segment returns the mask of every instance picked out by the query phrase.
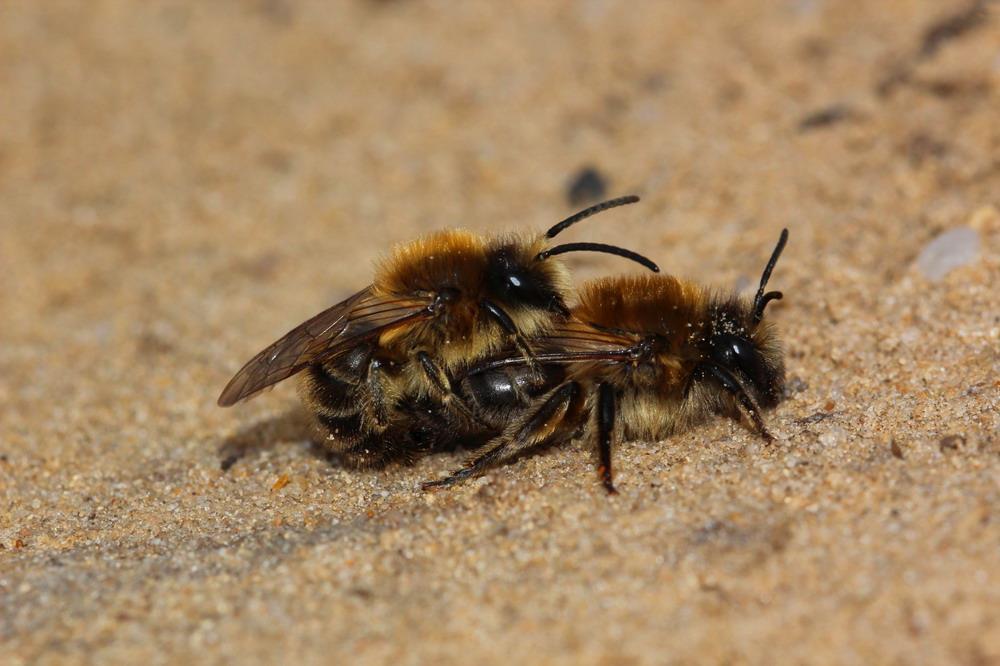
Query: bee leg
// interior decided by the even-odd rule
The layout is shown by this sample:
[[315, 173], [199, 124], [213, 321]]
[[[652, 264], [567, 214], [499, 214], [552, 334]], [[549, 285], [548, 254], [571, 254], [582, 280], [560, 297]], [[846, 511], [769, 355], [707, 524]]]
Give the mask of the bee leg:
[[498, 324], [510, 337], [514, 344], [528, 363], [530, 369], [534, 372], [538, 373], [538, 365], [534, 353], [508, 314], [500, 307], [488, 300], [483, 300], [481, 304], [488, 314], [494, 318]]
[[611, 443], [614, 425], [616, 408], [614, 392], [612, 386], [603, 382], [598, 386], [597, 421], [597, 429], [599, 462], [598, 473], [604, 487], [609, 494], [618, 494], [613, 482], [611, 452]]
[[391, 462], [398, 461], [409, 461], [413, 452], [410, 442], [404, 437], [393, 436], [387, 437], [383, 434], [368, 432], [358, 434], [349, 445], [334, 453], [344, 466], [353, 469], [369, 470], [382, 468]]
[[735, 397], [748, 415], [765, 441], [772, 442], [774, 438], [767, 428], [759, 409], [734, 376], [727, 369], [711, 363], [704, 363], [698, 367], [695, 373], [701, 377], [713, 379], [726, 391]]
[[529, 410], [524, 416], [514, 422], [498, 439], [498, 443], [490, 448], [484, 453], [474, 458], [461, 469], [442, 479], [421, 484], [424, 490], [452, 485], [465, 479], [482, 474], [487, 469], [511, 459], [524, 450], [545, 443], [561, 432], [576, 424], [567, 423], [567, 417], [571, 417], [573, 406], [579, 407], [579, 399], [582, 393], [579, 383], [572, 381], [561, 385], [539, 400], [542, 404], [536, 409]]
[[454, 405], [469, 421], [487, 429], [491, 429], [490, 425], [483, 420], [472, 408], [462, 396], [455, 392], [447, 373], [437, 365], [428, 353], [424, 351], [418, 351], [416, 356], [424, 373], [433, 386], [438, 390], [442, 400]]
[[365, 411], [370, 420], [378, 430], [383, 430], [388, 426], [390, 418], [389, 412], [390, 400], [386, 391], [384, 365], [383, 361], [373, 358], [368, 365], [366, 381], [368, 397], [365, 406]]

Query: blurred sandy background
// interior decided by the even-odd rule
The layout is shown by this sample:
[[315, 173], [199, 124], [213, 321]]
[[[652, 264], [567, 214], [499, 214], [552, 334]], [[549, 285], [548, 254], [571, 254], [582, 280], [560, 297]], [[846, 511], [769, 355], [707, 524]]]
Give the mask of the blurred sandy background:
[[[68, 662], [537, 663], [1000, 663], [1000, 19], [996, 3], [934, 0], [678, 0], [659, 2], [426, 2], [421, 0], [314, 2], [23, 2], [0, 6], [0, 663]], [[456, 466], [454, 454], [370, 474], [339, 469], [313, 448], [291, 384], [230, 411], [214, 406], [220, 388], [243, 361], [297, 322], [368, 283], [372, 260], [389, 244], [438, 227], [542, 229], [573, 210], [569, 184], [586, 167], [601, 175], [576, 195], [639, 193], [645, 200], [574, 230], [572, 239], [618, 241], [648, 253], [668, 271], [728, 288], [752, 284], [783, 225], [792, 237], [771, 284], [787, 296], [772, 309], [788, 346], [790, 397], [768, 417], [780, 441], [767, 448], [751, 433], [724, 419], [668, 441], [622, 445], [616, 453], [620, 497], [603, 494], [585, 444], [530, 458], [448, 493], [423, 494], [417, 484]], [[579, 255], [572, 262], [579, 278], [632, 268], [615, 260]]]

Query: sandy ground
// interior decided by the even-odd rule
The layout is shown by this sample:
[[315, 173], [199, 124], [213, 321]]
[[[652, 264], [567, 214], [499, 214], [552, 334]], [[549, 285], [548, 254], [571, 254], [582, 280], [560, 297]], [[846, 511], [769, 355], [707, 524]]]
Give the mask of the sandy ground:
[[[0, 663], [110, 662], [497, 663], [1000, 663], [1000, 21], [996, 4], [935, 0], [843, 0], [445, 3], [410, 0], [319, 2], [25, 2], [0, 6]], [[459, 456], [447, 454], [374, 473], [343, 470], [319, 455], [290, 384], [230, 411], [216, 408], [214, 398], [240, 363], [291, 326], [368, 283], [372, 262], [387, 245], [438, 227], [541, 229], [571, 211], [569, 184], [587, 166], [601, 174], [609, 195], [638, 192], [645, 201], [575, 232], [574, 239], [629, 242], [675, 273], [731, 289], [754, 281], [781, 227], [790, 227], [792, 239], [771, 283], [787, 295], [772, 311], [787, 344], [791, 395], [768, 417], [780, 440], [770, 447], [723, 418], [669, 441], [630, 444], [617, 449], [619, 497], [605, 496], [582, 443], [526, 459], [448, 493], [424, 494], [417, 485], [454, 467]], [[935, 281], [919, 258], [933, 239], [958, 227], [971, 242], [960, 265]], [[630, 268], [618, 261], [580, 256], [572, 262], [578, 279]]]

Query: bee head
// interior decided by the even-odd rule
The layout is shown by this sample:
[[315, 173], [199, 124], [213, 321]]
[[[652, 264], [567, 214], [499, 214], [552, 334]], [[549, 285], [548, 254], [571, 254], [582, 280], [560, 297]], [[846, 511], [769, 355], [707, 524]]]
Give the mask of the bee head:
[[784, 381], [784, 370], [773, 334], [768, 336], [764, 346], [760, 345], [754, 336], [745, 336], [733, 333], [717, 332], [709, 340], [709, 357], [711, 362], [735, 375], [760, 406], [769, 408], [778, 402]]
[[782, 299], [782, 293], [778, 291], [765, 292], [767, 281], [787, 241], [788, 234], [787, 229], [782, 231], [777, 245], [762, 275], [759, 288], [752, 302], [735, 300], [720, 304], [713, 309], [705, 354], [709, 362], [727, 370], [738, 378], [760, 406], [767, 407], [772, 406], [778, 402], [784, 382], [784, 368], [779, 344], [770, 323], [764, 321], [764, 311], [769, 301]]
[[486, 283], [489, 298], [511, 308], [525, 308], [569, 315], [563, 296], [568, 290], [566, 273], [558, 261], [549, 261], [550, 257], [569, 252], [582, 251], [600, 252], [617, 255], [637, 262], [655, 272], [660, 271], [654, 262], [639, 254], [616, 246], [597, 243], [570, 243], [549, 247], [551, 239], [574, 224], [604, 210], [637, 202], [638, 196], [626, 196], [600, 203], [576, 213], [553, 226], [540, 238], [530, 241], [508, 238], [488, 252]]
[[517, 243], [511, 242], [491, 250], [487, 255], [486, 288], [490, 299], [513, 310], [528, 309], [548, 311], [565, 315], [568, 311], [564, 301], [563, 277], [561, 273], [540, 261], [536, 260], [535, 256], [520, 249]]

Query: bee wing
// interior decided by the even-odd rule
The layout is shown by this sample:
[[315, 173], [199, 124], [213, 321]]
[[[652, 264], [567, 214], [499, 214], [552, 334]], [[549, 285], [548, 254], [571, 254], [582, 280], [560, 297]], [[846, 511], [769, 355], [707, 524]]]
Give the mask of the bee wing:
[[230, 406], [299, 372], [310, 364], [333, 356], [349, 347], [351, 343], [374, 336], [404, 323], [431, 317], [429, 309], [430, 299], [376, 295], [370, 287], [316, 315], [293, 329], [253, 357], [227, 384], [218, 399], [219, 406]]
[[575, 319], [571, 319], [557, 326], [555, 330], [543, 338], [540, 345], [544, 353], [555, 357], [566, 356], [569, 361], [577, 355], [583, 356], [588, 354], [619, 353], [633, 346], [636, 340], [620, 333], [597, 327]]
[[[540, 363], [581, 363], [605, 361], [619, 361], [627, 358], [632, 354], [636, 340], [619, 333], [596, 327], [577, 320], [570, 320], [557, 326], [554, 330], [543, 337], [531, 341], [535, 351], [531, 360]], [[520, 351], [509, 350], [465, 369], [465, 376], [502, 367], [517, 365], [524, 365], [530, 362]]]

